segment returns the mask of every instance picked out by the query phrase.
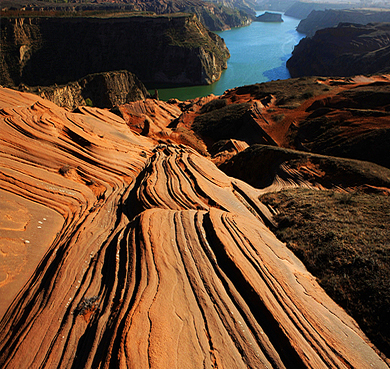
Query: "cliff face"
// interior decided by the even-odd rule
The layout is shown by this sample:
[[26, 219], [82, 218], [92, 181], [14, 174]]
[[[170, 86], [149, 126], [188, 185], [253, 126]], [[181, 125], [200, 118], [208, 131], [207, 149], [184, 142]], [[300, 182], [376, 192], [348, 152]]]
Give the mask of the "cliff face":
[[208, 84], [218, 79], [226, 64], [229, 53], [222, 39], [209, 31], [192, 14], [172, 17], [83, 18], [35, 18], [3, 19], [1, 23], [3, 49], [1, 63], [1, 84], [15, 84], [42, 85], [59, 84], [77, 80], [92, 73], [120, 70], [127, 70], [135, 74], [144, 82], [156, 82], [190, 84]]
[[315, 35], [311, 38], [302, 39], [299, 44], [295, 47], [291, 57], [286, 63], [292, 77], [308, 76], [312, 75], [323, 76], [351, 76], [361, 74], [366, 74], [387, 73], [390, 69], [389, 61], [390, 51], [390, 23], [382, 23], [365, 25], [347, 24], [340, 23], [338, 27], [324, 29], [317, 31]]
[[188, 0], [184, 1], [170, 0], [155, 0], [151, 1], [131, 0], [131, 1], [126, 2], [132, 6], [134, 10], [149, 11], [155, 12], [157, 14], [167, 14], [180, 12], [196, 14], [199, 20], [209, 29], [215, 31], [225, 30], [230, 28], [244, 26], [249, 24], [255, 16], [254, 10], [247, 4], [243, 1], [231, 1], [227, 4], [215, 4], [211, 1], [209, 2], [198, 0]]
[[74, 114], [34, 95], [0, 88], [0, 140], [2, 144], [0, 180], [1, 250], [1, 268], [0, 332], [0, 364], [2, 368], [38, 367], [45, 368], [185, 368], [312, 368], [345, 367], [386, 369], [387, 365], [374, 350], [354, 320], [328, 296], [300, 261], [265, 225], [272, 223], [270, 210], [259, 201], [260, 191], [243, 182], [227, 176], [205, 158], [184, 145], [158, 145], [151, 139], [134, 134], [122, 119], [104, 110], [84, 107]]
[[90, 104], [97, 107], [104, 108], [110, 108], [133, 101], [143, 100], [150, 95], [140, 80], [134, 75], [126, 71], [117, 71], [115, 72], [106, 72], [89, 75], [75, 82], [60, 86], [38, 87], [28, 88], [28, 90], [35, 93], [59, 106], [71, 109]]
[[377, 10], [373, 9], [367, 10], [336, 10], [328, 9], [319, 11], [313, 10], [305, 19], [301, 20], [297, 28], [297, 31], [305, 34], [309, 37], [313, 36], [317, 30], [336, 26], [340, 23], [355, 23], [365, 25], [369, 23], [386, 22], [390, 22], [390, 10], [383, 10], [385, 9]]

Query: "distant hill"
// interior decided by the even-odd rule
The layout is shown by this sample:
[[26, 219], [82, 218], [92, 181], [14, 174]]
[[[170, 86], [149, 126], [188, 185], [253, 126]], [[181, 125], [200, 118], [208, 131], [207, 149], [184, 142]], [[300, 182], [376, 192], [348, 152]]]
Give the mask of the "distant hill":
[[311, 12], [315, 10], [336, 9], [347, 9], [351, 8], [356, 7], [356, 4], [348, 3], [326, 2], [320, 3], [322, 2], [309, 2], [299, 1], [295, 2], [286, 10], [285, 15], [300, 19], [306, 18]]
[[88, 13], [103, 12], [116, 12], [120, 11], [143, 12], [151, 12], [157, 14], [168, 14], [180, 12], [196, 14], [199, 20], [212, 31], [218, 31], [248, 25], [256, 15], [250, 1], [238, 0], [225, 1], [225, 5], [199, 0], [153, 0], [149, 1], [129, 0], [113, 0], [109, 2], [101, 2], [86, 0], [71, 0], [63, 1], [59, 0], [31, 2], [19, 0], [4, 0], [2, 3], [2, 9], [7, 9], [9, 14], [10, 11], [17, 11], [18, 16], [38, 14], [43, 15], [43, 11], [50, 12], [52, 17], [53, 12], [61, 14], [65, 12], [73, 16], [81, 12], [85, 17]]
[[369, 74], [386, 73], [390, 71], [390, 23], [382, 23], [363, 25], [344, 23], [340, 23], [337, 27], [322, 29], [316, 32], [313, 37], [302, 39], [299, 44], [295, 47], [291, 57], [286, 64], [292, 77], [316, 75], [319, 76], [351, 76], [361, 74]]
[[341, 10], [327, 9], [325, 10], [313, 10], [305, 19], [301, 20], [297, 28], [297, 31], [305, 34], [309, 37], [313, 36], [317, 30], [336, 26], [340, 23], [355, 23], [364, 25], [369, 23], [386, 22], [390, 22], [390, 10], [378, 9], [359, 9]]
[[296, 0], [275, 0], [271, 1], [267, 0], [258, 0], [256, 3], [256, 9], [261, 10], [269, 10], [283, 12], [287, 11], [292, 5], [296, 3]]

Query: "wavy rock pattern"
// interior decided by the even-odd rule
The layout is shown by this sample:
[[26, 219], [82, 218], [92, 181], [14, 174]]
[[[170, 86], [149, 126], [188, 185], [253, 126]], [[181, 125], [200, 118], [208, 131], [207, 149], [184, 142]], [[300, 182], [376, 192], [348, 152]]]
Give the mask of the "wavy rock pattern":
[[[259, 192], [243, 182], [232, 179], [221, 172], [209, 161], [185, 146], [167, 145], [153, 146], [152, 141], [132, 133], [121, 119], [105, 111], [94, 109], [81, 109], [82, 114], [70, 113], [34, 96], [0, 88], [1, 114], [1, 185], [5, 192], [42, 205], [63, 216], [63, 224], [36, 267], [31, 269], [31, 276], [6, 311], [0, 324], [0, 365], [5, 368], [37, 367], [150, 368], [301, 368], [344, 368], [387, 367], [371, 347], [353, 320], [327, 296], [301, 263], [268, 229], [269, 214], [258, 198]], [[38, 235], [30, 241], [40, 243]]]

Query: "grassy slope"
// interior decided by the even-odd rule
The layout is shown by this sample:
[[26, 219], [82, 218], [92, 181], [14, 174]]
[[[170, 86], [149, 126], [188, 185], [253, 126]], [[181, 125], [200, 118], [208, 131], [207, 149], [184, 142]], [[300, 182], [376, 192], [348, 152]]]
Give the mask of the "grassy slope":
[[310, 272], [315, 275], [321, 285], [331, 297], [353, 316], [370, 339], [386, 356], [390, 358], [390, 196], [349, 193], [339, 193], [331, 191], [317, 191], [302, 189], [295, 189], [265, 195], [260, 199], [265, 203], [270, 204], [280, 213], [275, 217], [279, 224], [276, 234], [304, 263]]

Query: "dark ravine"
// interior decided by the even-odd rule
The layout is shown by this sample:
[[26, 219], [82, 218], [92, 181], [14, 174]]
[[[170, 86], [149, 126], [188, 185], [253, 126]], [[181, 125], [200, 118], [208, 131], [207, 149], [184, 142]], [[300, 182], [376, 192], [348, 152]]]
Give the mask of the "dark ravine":
[[0, 85], [16, 85], [23, 83], [31, 86], [40, 85], [62, 84], [77, 80], [89, 74], [119, 70], [127, 70], [135, 74], [144, 82], [194, 85], [199, 84], [208, 84], [218, 80], [229, 56], [229, 52], [224, 42], [220, 37], [206, 29], [194, 15], [180, 15], [176, 16], [104, 18], [28, 18], [2, 19], [1, 25], [3, 50], [0, 68], [1, 76]]

